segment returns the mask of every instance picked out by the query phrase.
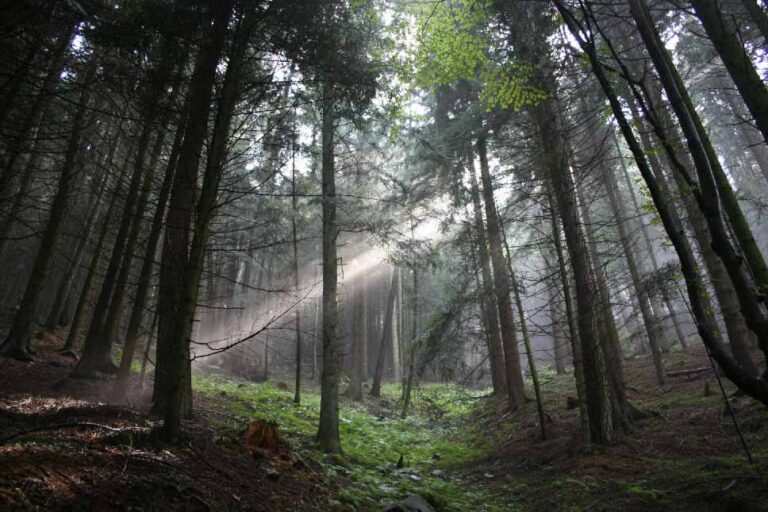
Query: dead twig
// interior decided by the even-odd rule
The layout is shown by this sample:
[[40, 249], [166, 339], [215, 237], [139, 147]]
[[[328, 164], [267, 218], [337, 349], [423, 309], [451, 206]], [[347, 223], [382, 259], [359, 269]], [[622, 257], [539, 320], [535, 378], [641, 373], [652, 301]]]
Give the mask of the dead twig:
[[24, 430], [3, 438], [0, 438], [0, 445], [4, 444], [13, 439], [24, 436], [28, 434], [44, 431], [83, 427], [103, 429], [112, 432], [120, 432], [125, 429], [110, 427], [110, 426], [89, 422], [78, 422], [76, 423], [65, 423], [52, 425], [48, 425]]

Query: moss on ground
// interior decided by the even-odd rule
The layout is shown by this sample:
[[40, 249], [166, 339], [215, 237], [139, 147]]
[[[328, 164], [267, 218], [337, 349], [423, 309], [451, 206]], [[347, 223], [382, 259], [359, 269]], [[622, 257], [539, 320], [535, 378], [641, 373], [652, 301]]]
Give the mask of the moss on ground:
[[[293, 391], [281, 389], [273, 382], [254, 383], [216, 375], [195, 375], [193, 383], [195, 390], [225, 405], [231, 416], [211, 415], [209, 419], [226, 428], [237, 428], [254, 419], [262, 419], [275, 422], [284, 438], [304, 457], [308, 457], [322, 464], [330, 478], [342, 478], [349, 482], [337, 495], [338, 507], [364, 510], [375, 509], [411, 493], [423, 494], [439, 510], [509, 511], [515, 509], [503, 494], [476, 485], [453, 472], [453, 468], [466, 465], [491, 453], [494, 445], [489, 437], [471, 427], [468, 419], [483, 391], [469, 391], [454, 385], [428, 383], [415, 392], [412, 413], [405, 420], [399, 417], [399, 385], [384, 384], [380, 400], [366, 397], [365, 402], [359, 404], [344, 399], [340, 411], [340, 427], [344, 457], [327, 457], [314, 448], [313, 438], [318, 424], [320, 399], [316, 389], [308, 389], [303, 393], [301, 405], [293, 404]], [[401, 468], [397, 466], [402, 456]]]

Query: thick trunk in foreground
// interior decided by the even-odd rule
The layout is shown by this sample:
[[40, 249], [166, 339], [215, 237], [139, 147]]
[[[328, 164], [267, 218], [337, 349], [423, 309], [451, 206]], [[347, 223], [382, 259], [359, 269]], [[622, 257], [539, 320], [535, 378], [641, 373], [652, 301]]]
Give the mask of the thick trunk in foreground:
[[[188, 95], [189, 115], [183, 143], [172, 186], [162, 253], [158, 302], [158, 333], [153, 410], [164, 415], [163, 433], [167, 439], [175, 440], [179, 433], [181, 417], [191, 415], [189, 343], [188, 335], [191, 331], [190, 300], [197, 301], [195, 293], [199, 278], [191, 282], [194, 277], [191, 267], [192, 224], [195, 207], [195, 193], [199, 165], [211, 109], [212, 88], [215, 81], [216, 70], [224, 45], [233, 4], [232, 0], [212, 3], [210, 32], [198, 55]], [[208, 161], [208, 166], [222, 163]], [[195, 284], [192, 297], [188, 293]], [[226, 116], [226, 112], [220, 112], [219, 116]], [[211, 152], [215, 146], [211, 140]], [[227, 74], [231, 73], [229, 64]]]
[[179, 122], [157, 200], [157, 204], [146, 245], [136, 291], [127, 330], [123, 353], [112, 392], [113, 400], [120, 401], [124, 399], [127, 388], [128, 378], [134, 354], [137, 346], [144, 317], [144, 311], [147, 304], [152, 275], [156, 262], [157, 246], [160, 240], [169, 196], [186, 123], [186, 111]]
[[571, 297], [570, 284], [562, 246], [560, 228], [554, 199], [550, 190], [548, 196], [553, 243], [557, 259], [558, 276], [560, 280], [563, 292], [565, 309], [572, 350], [572, 355], [578, 400], [581, 431], [585, 450], [591, 450], [591, 434], [589, 414], [586, 405], [586, 389], [585, 376], [582, 355], [582, 345]]
[[[562, 224], [574, 277], [575, 285], [579, 338], [581, 345], [581, 357], [584, 375], [584, 398], [588, 415], [591, 441], [598, 444], [608, 443], [614, 440], [616, 428], [613, 411], [613, 387], [607, 368], [608, 355], [605, 330], [600, 325], [601, 316], [599, 292], [583, 231], [581, 227], [574, 185], [568, 164], [568, 155], [565, 143], [560, 134], [564, 131], [555, 99], [549, 98], [535, 108], [534, 116], [539, 132], [539, 144], [547, 150], [541, 156], [542, 165], [546, 171]], [[552, 134], [559, 134], [554, 137], [556, 144], [552, 144]], [[548, 90], [555, 91], [550, 82]]]
[[336, 218], [335, 166], [334, 157], [334, 136], [335, 126], [334, 103], [330, 86], [326, 85], [323, 90], [322, 107], [322, 253], [323, 282], [322, 303], [322, 353], [321, 398], [319, 427], [316, 437], [321, 450], [328, 453], [341, 453], [341, 446], [339, 428], [339, 380], [341, 352], [338, 336], [337, 279], [337, 260], [336, 241], [339, 233]]

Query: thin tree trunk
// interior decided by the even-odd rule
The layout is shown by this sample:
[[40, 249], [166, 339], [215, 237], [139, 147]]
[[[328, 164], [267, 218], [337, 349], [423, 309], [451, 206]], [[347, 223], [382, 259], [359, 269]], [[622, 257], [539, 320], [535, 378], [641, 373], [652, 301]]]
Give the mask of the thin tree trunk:
[[106, 212], [99, 236], [95, 245], [88, 270], [80, 293], [79, 298], [65, 344], [63, 350], [72, 350], [75, 346], [79, 334], [85, 320], [85, 315], [91, 296], [91, 290], [93, 286], [93, 281], [97, 274], [105, 243], [106, 243], [115, 209], [118, 204], [118, 200], [122, 195], [122, 180], [117, 179], [116, 184], [117, 188], [113, 194]]
[[392, 324], [394, 304], [397, 291], [397, 270], [393, 267], [391, 271], [390, 284], [383, 327], [381, 337], [370, 394], [373, 397], [381, 397], [381, 385], [384, 374], [384, 369], [387, 357], [387, 347], [390, 343], [392, 335]]
[[401, 414], [401, 418], [405, 419], [407, 416], [407, 412], [411, 401], [412, 391], [416, 375], [417, 340], [418, 328], [418, 296], [419, 292], [418, 279], [418, 273], [416, 268], [412, 269], [413, 277], [412, 316], [411, 320], [412, 324], [411, 340], [409, 344], [408, 369], [405, 385], [403, 391], [403, 406]]
[[126, 282], [138, 233], [137, 223], [141, 222], [139, 215], [143, 213], [148, 193], [147, 189], [141, 190], [142, 179], [145, 177], [146, 159], [149, 143], [159, 111], [159, 107], [163, 89], [166, 85], [170, 63], [166, 60], [159, 65], [162, 69], [158, 71], [145, 92], [140, 135], [138, 139], [133, 171], [124, 205], [122, 216], [102, 287], [94, 309], [83, 349], [83, 354], [75, 370], [75, 375], [86, 377], [96, 372], [115, 373], [117, 369], [111, 360], [111, 351], [115, 329], [119, 314], [122, 310], [122, 304]]
[[47, 280], [60, 226], [65, 217], [71, 188], [78, 168], [77, 157], [80, 151], [81, 136], [91, 95], [90, 85], [96, 73], [96, 62], [94, 59], [88, 66], [82, 82], [82, 88], [72, 120], [72, 126], [59, 179], [57, 188], [42, 237], [41, 243], [17, 313], [14, 318], [11, 328], [0, 350], [5, 355], [22, 360], [30, 360], [29, 347], [32, 326], [35, 316], [40, 294]]
[[[750, 373], [757, 373], [756, 367], [750, 356], [749, 326], [741, 308], [741, 300], [734, 281], [722, 258], [717, 254], [713, 240], [713, 235], [708, 226], [709, 222], [693, 194], [682, 194], [689, 221], [698, 243], [699, 249], [710, 277], [720, 307], [732, 350], [739, 363]], [[659, 108], [661, 92], [657, 90], [654, 98], [646, 95], [647, 108], [646, 117], [651, 123], [665, 151], [671, 166], [675, 170], [671, 173], [680, 191], [689, 190], [689, 184], [686, 178], [688, 174], [687, 167], [681, 161], [681, 157], [670, 139], [669, 133], [662, 126], [674, 126], [665, 109]], [[652, 155], [648, 158], [649, 166], [657, 182], [661, 184], [662, 192], [666, 189], [665, 179], [657, 161]], [[630, 107], [633, 111], [633, 116], [640, 119], [634, 102], [630, 102]], [[643, 139], [643, 133], [641, 130], [641, 139], [646, 148], [651, 147], [647, 137]], [[704, 295], [705, 309], [711, 309], [710, 300]], [[670, 215], [678, 216], [672, 207]], [[722, 240], [723, 235], [721, 226], [719, 235]], [[677, 224], [680, 219], [672, 219]]]
[[553, 0], [568, 26], [569, 30], [589, 59], [592, 70], [599, 82], [611, 106], [614, 115], [633, 155], [672, 243], [677, 251], [692, 307], [700, 335], [715, 360], [719, 363], [727, 377], [748, 394], [768, 405], [768, 383], [765, 379], [745, 373], [732, 357], [720, 339], [711, 309], [704, 299], [706, 291], [701, 280], [699, 268], [682, 227], [675, 219], [658, 183], [655, 179], [642, 150], [623, 111], [622, 107], [598, 57], [596, 49], [593, 44], [583, 38], [576, 20], [559, 0]]
[[[738, 27], [734, 21], [715, 0], [691, 0], [696, 15], [699, 19], [728, 71], [762, 134], [764, 139], [768, 139], [768, 90], [745, 49], [742, 43]], [[754, 4], [754, 0], [750, 3], [742, 0], [751, 15], [755, 13], [757, 19], [764, 22], [765, 14], [760, 7]], [[762, 16], [757, 15], [762, 11]]]
[[97, 189], [89, 197], [90, 210], [87, 214], [87, 218], [82, 235], [76, 245], [71, 258], [71, 262], [64, 274], [57, 290], [54, 301], [49, 312], [45, 325], [49, 329], [53, 330], [57, 327], [68, 298], [70, 293], [71, 287], [78, 270], [82, 263], [82, 258], [89, 241], [94, 223], [98, 215], [103, 195], [104, 187], [106, 180], [106, 174], [99, 184], [95, 185]]
[[591, 450], [591, 435], [590, 420], [586, 405], [586, 388], [584, 367], [582, 357], [582, 349], [578, 325], [572, 303], [570, 286], [561, 239], [560, 228], [554, 199], [549, 189], [549, 205], [553, 242], [556, 251], [558, 272], [563, 292], [568, 328], [571, 342], [574, 371], [579, 406], [582, 440], [586, 451]]
[[[661, 292], [662, 298], [673, 324], [677, 339], [683, 349], [687, 349], [687, 344], [677, 311], [673, 304], [666, 286], [661, 286]], [[635, 215], [640, 215], [641, 211], [625, 161], [614, 132], [611, 135], [615, 146], [622, 171], [629, 193]], [[656, 274], [659, 270], [659, 266], [655, 251], [650, 236], [648, 227], [641, 217], [637, 222], [640, 228], [646, 251], [650, 259], [652, 271]]]
[[511, 291], [510, 281], [503, 254], [500, 227], [497, 215], [492, 180], [489, 169], [487, 157], [486, 143], [484, 135], [478, 138], [476, 146], [480, 162], [480, 173], [487, 225], [487, 232], [496, 294], [499, 313], [499, 324], [505, 363], [507, 388], [507, 394], [510, 408], [514, 410], [522, 405], [526, 399], [512, 307], [510, 295]]
[[[291, 179], [292, 197], [292, 234], [293, 256], [293, 272], [295, 293], [299, 293], [299, 284], [300, 286], [299, 274], [298, 241], [297, 234], [297, 218], [298, 214], [296, 188], [295, 147], [295, 143], [292, 148], [294, 152], [292, 163], [292, 175]], [[299, 404], [301, 400], [301, 380], [302, 358], [302, 346], [300, 304], [295, 305], [294, 317], [295, 339], [295, 378], [294, 403]], [[294, 133], [295, 131], [295, 118], [294, 120]]]
[[619, 238], [640, 308], [643, 322], [649, 341], [658, 383], [663, 386], [666, 381], [666, 375], [662, 360], [658, 329], [659, 325], [651, 309], [650, 298], [646, 292], [646, 288], [642, 283], [630, 240], [624, 222], [627, 216], [617, 195], [617, 184], [611, 170], [602, 167], [601, 171], [608, 197], [616, 222]]
[[[503, 237], [504, 246], [506, 251], [508, 269], [519, 317], [520, 327], [526, 351], [537, 404], [537, 412], [539, 417], [542, 439], [546, 439], [546, 418], [544, 408], [537, 367], [527, 326], [524, 309], [519, 287], [512, 266], [512, 256], [507, 242], [506, 233]], [[502, 233], [506, 232], [502, 228]]]
[[[738, 202], [679, 74], [654, 25], [644, 0], [629, 0], [630, 10], [684, 134], [697, 171], [699, 191], [694, 191], [710, 230], [715, 251], [722, 259], [740, 297], [741, 306], [745, 311], [748, 326], [756, 332], [764, 349], [768, 352], [768, 319], [757, 304], [760, 300], [755, 297], [756, 293], [749, 290], [750, 284], [743, 268], [743, 259], [752, 274], [757, 291], [768, 292], [768, 269]], [[730, 225], [743, 253], [743, 257], [731, 244], [721, 213], [727, 215]], [[768, 132], [768, 123], [764, 132]]]
[[499, 328], [499, 315], [496, 302], [494, 298], [494, 286], [491, 271], [490, 257], [487, 244], [486, 232], [482, 215], [482, 205], [474, 165], [472, 161], [472, 152], [468, 150], [467, 165], [470, 175], [470, 191], [473, 205], [476, 242], [480, 263], [483, 291], [484, 308], [486, 320], [488, 345], [492, 379], [494, 386], [494, 393], [501, 395], [507, 393], [507, 381], [502, 344]]

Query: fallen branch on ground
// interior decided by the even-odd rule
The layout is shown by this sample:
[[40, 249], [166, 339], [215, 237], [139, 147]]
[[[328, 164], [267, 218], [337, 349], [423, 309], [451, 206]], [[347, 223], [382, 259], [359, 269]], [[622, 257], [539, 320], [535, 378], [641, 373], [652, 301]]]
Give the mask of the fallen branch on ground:
[[126, 429], [117, 428], [90, 422], [79, 422], [75, 423], [67, 423], [43, 426], [25, 430], [0, 439], [0, 446], [13, 439], [29, 434], [43, 431], [82, 427], [97, 428], [113, 432], [120, 432]]
[[712, 369], [708, 367], [700, 367], [702, 368], [697, 368], [685, 370], [673, 371], [669, 371], [665, 374], [669, 377], [677, 377], [693, 375], [700, 374], [708, 371], [712, 371]]

